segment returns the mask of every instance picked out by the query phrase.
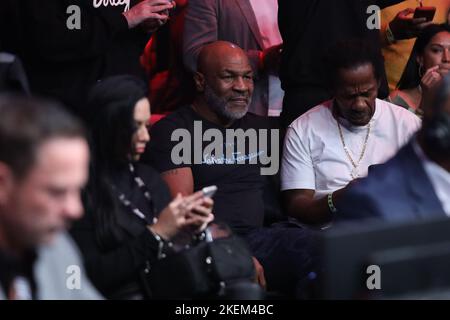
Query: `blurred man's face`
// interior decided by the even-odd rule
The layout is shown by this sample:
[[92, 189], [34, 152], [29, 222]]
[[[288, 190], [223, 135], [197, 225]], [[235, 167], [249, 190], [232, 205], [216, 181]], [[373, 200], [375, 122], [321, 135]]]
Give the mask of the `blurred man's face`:
[[205, 79], [204, 96], [207, 103], [214, 112], [225, 119], [234, 120], [240, 119], [247, 113], [251, 100], [254, 88], [253, 79], [253, 72], [247, 58], [243, 53], [236, 51], [229, 55], [224, 54], [222, 58], [214, 63], [205, 75]]
[[7, 173], [3, 164], [0, 173], [0, 188], [4, 189], [0, 191], [0, 224], [12, 244], [19, 249], [29, 248], [41, 244], [49, 243], [57, 233], [67, 228], [72, 221], [81, 218], [83, 211], [80, 196], [80, 191], [87, 181], [89, 154], [87, 143], [81, 138], [55, 138], [49, 140], [40, 146], [37, 152], [35, 164], [23, 178], [17, 179], [11, 172]]
[[335, 93], [335, 97], [336, 105], [338, 109], [339, 115], [347, 120], [352, 124], [356, 126], [363, 126], [368, 124], [375, 112], [375, 105], [379, 86], [375, 76], [374, 69], [371, 64], [364, 64], [355, 68], [347, 69], [341, 69], [338, 76]]

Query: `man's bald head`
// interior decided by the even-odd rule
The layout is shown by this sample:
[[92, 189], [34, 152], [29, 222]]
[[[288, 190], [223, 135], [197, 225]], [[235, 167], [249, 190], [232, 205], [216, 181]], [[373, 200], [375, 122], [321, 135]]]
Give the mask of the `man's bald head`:
[[230, 42], [224, 41], [217, 41], [206, 45], [202, 48], [198, 57], [197, 70], [202, 73], [204, 73], [211, 68], [224, 59], [228, 59], [234, 57], [240, 58], [246, 60], [249, 64], [246, 53], [238, 46]]
[[207, 45], [202, 50], [198, 59], [198, 70], [195, 75], [194, 78], [199, 96], [206, 106], [218, 116], [226, 121], [233, 121], [241, 118], [247, 113], [253, 92], [253, 72], [246, 54], [242, 49], [231, 43], [223, 41], [218, 41]]

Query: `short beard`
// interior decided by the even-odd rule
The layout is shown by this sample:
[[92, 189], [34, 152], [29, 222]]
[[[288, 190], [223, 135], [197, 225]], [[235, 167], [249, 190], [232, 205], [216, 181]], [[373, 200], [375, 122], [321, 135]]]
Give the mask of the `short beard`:
[[244, 110], [240, 112], [234, 112], [229, 110], [227, 106], [228, 102], [227, 100], [218, 96], [208, 84], [205, 84], [204, 93], [204, 97], [208, 106], [220, 117], [225, 119], [233, 121], [238, 120], [242, 118], [247, 114], [251, 99]]

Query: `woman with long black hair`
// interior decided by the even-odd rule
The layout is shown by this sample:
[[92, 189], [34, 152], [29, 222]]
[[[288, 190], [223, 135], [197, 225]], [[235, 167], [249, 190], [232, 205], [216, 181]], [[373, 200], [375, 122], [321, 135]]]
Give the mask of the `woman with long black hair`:
[[171, 246], [170, 240], [182, 234], [194, 235], [202, 231], [213, 218], [211, 210], [213, 204], [212, 200], [203, 196], [202, 191], [186, 197], [179, 195], [171, 201], [168, 189], [155, 170], [138, 162], [150, 138], [147, 128], [147, 124], [150, 117], [150, 106], [146, 93], [145, 85], [139, 80], [130, 76], [116, 76], [98, 83], [93, 89], [89, 98], [87, 121], [91, 130], [91, 147], [92, 151], [91, 174], [84, 196], [86, 214], [82, 221], [74, 226], [72, 233], [84, 255], [88, 272], [93, 282], [107, 298], [120, 299], [138, 299], [151, 297], [151, 289], [148, 284], [147, 276], [152, 265], [163, 253], [165, 245]]
[[401, 106], [421, 116], [422, 112], [420, 107], [425, 93], [431, 90], [450, 70], [450, 26], [446, 24], [434, 24], [425, 28], [418, 37], [413, 48], [412, 52], [401, 78], [397, 86], [397, 90], [390, 94], [388, 101]]

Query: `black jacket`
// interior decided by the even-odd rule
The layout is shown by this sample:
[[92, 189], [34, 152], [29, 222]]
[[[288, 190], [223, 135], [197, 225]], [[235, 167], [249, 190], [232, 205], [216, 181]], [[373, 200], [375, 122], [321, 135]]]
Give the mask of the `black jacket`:
[[[101, 246], [97, 236], [99, 226], [94, 218], [95, 205], [86, 204], [86, 213], [82, 220], [76, 223], [70, 232], [82, 251], [86, 264], [88, 275], [93, 283], [107, 298], [114, 299], [148, 298], [151, 294], [147, 281], [146, 268], [157, 260], [158, 242], [147, 228], [145, 221], [133, 214], [129, 209], [118, 203], [120, 209], [117, 213], [117, 227], [119, 233], [114, 243], [107, 248]], [[138, 174], [149, 189], [153, 199], [155, 214], [159, 214], [168, 204], [171, 198], [168, 188], [155, 170], [144, 165], [136, 164], [135, 167]], [[128, 170], [119, 173], [113, 178], [118, 189], [126, 195], [128, 199], [132, 202], [147, 215], [151, 214], [146, 208], [147, 202], [142, 192], [137, 186]]]

